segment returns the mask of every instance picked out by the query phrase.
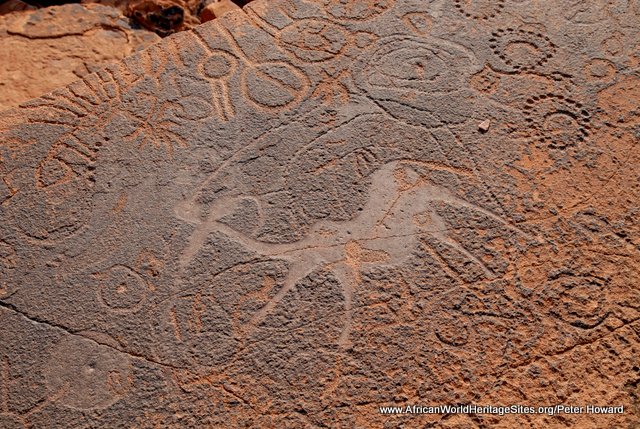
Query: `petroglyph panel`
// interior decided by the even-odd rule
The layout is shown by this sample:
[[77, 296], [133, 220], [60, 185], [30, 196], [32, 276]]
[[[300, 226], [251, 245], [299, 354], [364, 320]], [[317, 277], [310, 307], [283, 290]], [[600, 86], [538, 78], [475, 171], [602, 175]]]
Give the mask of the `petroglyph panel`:
[[[640, 321], [640, 157], [638, 149], [640, 89], [638, 2], [515, 0], [485, 1], [353, 0], [259, 0], [191, 31], [173, 35], [156, 45], [73, 84], [0, 115], [0, 428], [177, 428], [594, 427], [631, 427], [639, 420], [638, 366]], [[625, 415], [566, 414], [561, 420], [539, 415], [382, 415], [379, 406], [456, 403], [548, 405], [557, 403], [625, 405]]]

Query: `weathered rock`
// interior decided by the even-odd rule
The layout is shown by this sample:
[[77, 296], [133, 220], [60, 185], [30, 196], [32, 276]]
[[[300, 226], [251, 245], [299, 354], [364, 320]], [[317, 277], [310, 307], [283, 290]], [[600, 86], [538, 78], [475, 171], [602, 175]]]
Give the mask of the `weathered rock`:
[[134, 0], [127, 3], [124, 9], [125, 14], [144, 27], [162, 36], [181, 31], [189, 30], [202, 23], [218, 18], [231, 11], [240, 9], [238, 5], [230, 0]]
[[207, 22], [213, 20], [213, 19], [222, 17], [225, 14], [238, 9], [240, 7], [230, 0], [214, 0], [205, 6], [200, 13], [199, 17], [201, 22]]
[[115, 62], [159, 40], [157, 35], [144, 30], [132, 29], [127, 20], [117, 9], [100, 5], [87, 5], [69, 4], [0, 16], [0, 109], [5, 109], [48, 92], [58, 87], [66, 85], [110, 63]]
[[199, 24], [198, 12], [201, 2], [200, 0], [134, 0], [128, 2], [125, 10], [125, 14], [147, 29], [153, 31], [162, 36], [165, 36], [180, 31], [190, 29]]
[[483, 132], [487, 132], [489, 129], [491, 125], [491, 121], [488, 119], [486, 119], [478, 124], [478, 126], [479, 130]]
[[2, 15], [18, 11], [32, 10], [36, 10], [36, 7], [20, 0], [9, 0], [4, 2], [0, 3], [0, 15]]
[[[631, 428], [639, 422], [640, 288], [640, 163], [637, 104], [640, 43], [637, 2], [382, 0], [258, 0], [241, 11], [171, 37], [121, 62], [0, 116], [0, 426], [45, 428], [327, 428], [515, 428]], [[559, 404], [624, 406], [623, 414], [382, 414], [380, 406], [459, 404], [549, 406]], [[477, 125], [488, 120], [491, 125], [482, 133]]]

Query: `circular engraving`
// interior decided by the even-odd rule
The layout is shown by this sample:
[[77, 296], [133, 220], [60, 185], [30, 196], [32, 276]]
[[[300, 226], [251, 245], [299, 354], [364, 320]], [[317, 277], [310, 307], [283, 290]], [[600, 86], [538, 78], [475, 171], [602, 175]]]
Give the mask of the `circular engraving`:
[[210, 78], [219, 79], [232, 74], [236, 64], [236, 60], [228, 53], [221, 51], [216, 51], [212, 56], [207, 59], [203, 66], [204, 75]]
[[129, 268], [122, 266], [114, 266], [105, 272], [95, 275], [100, 279], [99, 294], [102, 302], [108, 307], [115, 310], [132, 310], [139, 306], [143, 301], [146, 294], [147, 286], [144, 280], [135, 272]]
[[301, 60], [309, 62], [315, 62], [327, 60], [333, 58], [339, 54], [346, 45], [347, 34], [343, 28], [335, 24], [328, 22], [317, 20], [306, 19], [295, 22], [284, 29], [280, 35], [280, 39], [285, 48], [291, 52]]
[[595, 327], [601, 323], [606, 317], [606, 312], [603, 292], [605, 285], [604, 280], [589, 276], [562, 276], [550, 284], [553, 292], [553, 306], [551, 311], [556, 317], [573, 326], [584, 329], [590, 329]]
[[462, 318], [467, 318], [460, 313], [459, 317], [455, 317], [452, 315], [438, 317], [438, 320], [435, 332], [437, 337], [441, 342], [454, 346], [461, 346], [469, 342], [469, 329], [467, 324]]
[[590, 123], [590, 114], [581, 103], [560, 94], [553, 94], [549, 93], [534, 96], [526, 100], [525, 113], [528, 124], [534, 128], [534, 136], [541, 143], [555, 149], [563, 149], [567, 147], [576, 145], [584, 141], [589, 137], [591, 128]]
[[522, 30], [518, 30], [511, 28], [495, 30], [489, 40], [489, 46], [497, 57], [501, 60], [501, 65], [506, 71], [517, 72], [523, 72], [533, 70], [542, 66], [554, 56], [556, 51], [556, 45], [546, 36], [534, 31]]
[[101, 346], [89, 340], [74, 336], [65, 338], [51, 349], [49, 362], [45, 369], [45, 378], [51, 395], [58, 397], [57, 402], [69, 407], [84, 410], [99, 409], [108, 407], [122, 397], [129, 390], [131, 373], [130, 364], [126, 355], [117, 352], [105, 346]]

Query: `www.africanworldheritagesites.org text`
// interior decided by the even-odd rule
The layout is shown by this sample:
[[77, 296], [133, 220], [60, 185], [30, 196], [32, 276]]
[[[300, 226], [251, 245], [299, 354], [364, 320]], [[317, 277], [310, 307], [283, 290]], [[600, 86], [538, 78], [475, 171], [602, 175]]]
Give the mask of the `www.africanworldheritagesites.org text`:
[[624, 414], [624, 406], [602, 406], [594, 405], [574, 406], [568, 405], [538, 406], [515, 405], [501, 406], [468, 404], [466, 405], [448, 405], [426, 406], [417, 405], [395, 406], [380, 407], [378, 411], [382, 414], [490, 414], [502, 416], [508, 414], [543, 414], [550, 415], [573, 414]]

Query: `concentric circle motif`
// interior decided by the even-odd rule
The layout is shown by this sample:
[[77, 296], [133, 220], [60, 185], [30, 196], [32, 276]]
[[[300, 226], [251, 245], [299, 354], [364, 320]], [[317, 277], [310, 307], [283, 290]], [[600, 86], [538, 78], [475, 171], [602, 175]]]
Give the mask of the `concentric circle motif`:
[[526, 100], [525, 110], [526, 122], [535, 129], [534, 136], [540, 143], [545, 144], [554, 149], [561, 149], [584, 142], [589, 136], [591, 128], [590, 124], [591, 116], [581, 103], [561, 95], [551, 93], [532, 96]]
[[508, 28], [495, 30], [489, 40], [489, 45], [493, 52], [501, 61], [503, 67], [507, 67], [505, 71], [514, 72], [524, 72], [533, 70], [542, 66], [552, 58], [556, 52], [556, 45], [545, 35], [532, 31]]

